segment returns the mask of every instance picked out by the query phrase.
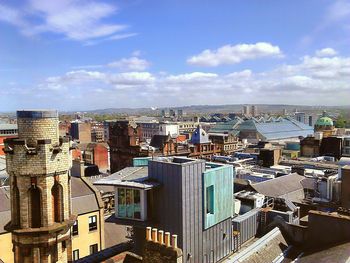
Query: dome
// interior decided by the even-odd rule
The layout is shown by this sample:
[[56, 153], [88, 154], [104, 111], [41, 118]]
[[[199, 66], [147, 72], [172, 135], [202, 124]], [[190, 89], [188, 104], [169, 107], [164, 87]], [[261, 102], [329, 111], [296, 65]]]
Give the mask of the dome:
[[331, 118], [324, 116], [322, 117], [320, 117], [316, 122], [315, 126], [333, 126], [333, 120]]

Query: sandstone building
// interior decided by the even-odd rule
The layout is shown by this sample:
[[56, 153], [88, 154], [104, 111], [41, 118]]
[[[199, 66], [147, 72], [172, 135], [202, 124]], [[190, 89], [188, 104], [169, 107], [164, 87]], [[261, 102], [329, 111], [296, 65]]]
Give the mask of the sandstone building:
[[[5, 140], [5, 149], [7, 165], [7, 171], [10, 177], [10, 189], [2, 189], [2, 193], [9, 192], [1, 197], [0, 211], [6, 221], [0, 220], [0, 238], [2, 246], [12, 248], [1, 252], [0, 258], [6, 262], [69, 262], [80, 257], [90, 254], [104, 248], [103, 223], [103, 204], [100, 197], [91, 184], [80, 179], [74, 183], [71, 191], [69, 171], [71, 167], [70, 141], [68, 137], [59, 138], [58, 119], [58, 111], [38, 110], [33, 111], [17, 111], [18, 125], [18, 138]], [[70, 211], [80, 215], [78, 219]], [[11, 219], [4, 227], [2, 223]], [[95, 243], [89, 246], [89, 242]]]

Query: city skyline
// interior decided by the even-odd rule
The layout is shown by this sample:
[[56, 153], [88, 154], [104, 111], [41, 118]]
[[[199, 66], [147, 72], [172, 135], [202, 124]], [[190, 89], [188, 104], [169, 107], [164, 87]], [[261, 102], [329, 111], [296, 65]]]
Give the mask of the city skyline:
[[261, 104], [346, 105], [349, 99], [350, 56], [346, 41], [350, 34], [350, 24], [346, 19], [350, 14], [350, 4], [346, 1], [303, 1], [283, 2], [271, 1], [263, 4], [257, 1], [222, 1], [220, 5], [207, 1], [175, 2], [147, 1], [121, 1], [117, 3], [110, 1], [64, 1], [46, 2], [32, 0], [28, 1], [0, 1], [0, 27], [3, 37], [0, 43], [0, 94], [5, 102], [0, 107], [1, 112], [22, 108], [57, 108], [61, 110], [91, 110], [100, 108], [145, 107], [157, 107], [212, 104]]

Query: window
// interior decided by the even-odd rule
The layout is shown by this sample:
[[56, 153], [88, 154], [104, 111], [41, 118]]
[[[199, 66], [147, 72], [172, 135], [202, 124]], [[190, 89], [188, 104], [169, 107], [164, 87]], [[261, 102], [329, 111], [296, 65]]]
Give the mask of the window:
[[140, 190], [136, 190], [124, 188], [118, 188], [118, 210], [117, 208], [118, 213], [118, 217], [123, 218], [141, 219], [141, 194]]
[[75, 250], [73, 250], [73, 261], [75, 261], [79, 259], [79, 249]]
[[72, 232], [73, 236], [76, 235], [78, 235], [78, 220], [76, 220], [73, 225]]
[[90, 216], [89, 219], [89, 231], [96, 230], [97, 228], [97, 217], [96, 215], [94, 216]]
[[207, 214], [214, 214], [214, 186], [212, 185], [206, 188], [206, 210]]
[[98, 244], [92, 244], [94, 245], [90, 245], [90, 254], [93, 254], [98, 252]]
[[64, 217], [63, 214], [64, 210], [63, 205], [63, 189], [61, 185], [55, 182], [55, 183], [51, 190], [52, 197], [53, 215], [53, 221], [56, 222], [62, 222]]
[[39, 189], [37, 187], [33, 186], [30, 188], [30, 192], [31, 210], [31, 227], [33, 228], [37, 228], [41, 227], [41, 193]]

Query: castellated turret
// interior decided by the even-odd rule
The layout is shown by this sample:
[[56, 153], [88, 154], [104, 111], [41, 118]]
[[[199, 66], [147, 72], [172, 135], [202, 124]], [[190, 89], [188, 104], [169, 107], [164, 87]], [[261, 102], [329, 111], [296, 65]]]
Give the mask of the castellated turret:
[[67, 262], [72, 261], [72, 256], [70, 235], [71, 227], [76, 218], [71, 213], [70, 183], [69, 172], [71, 166], [70, 143], [70, 137], [59, 137], [58, 124], [58, 112], [53, 110], [25, 110], [17, 111], [18, 133], [18, 138], [5, 140], [5, 147], [7, 171], [10, 177], [11, 201], [11, 222], [5, 227], [12, 232], [13, 250], [15, 257], [15, 262]]

